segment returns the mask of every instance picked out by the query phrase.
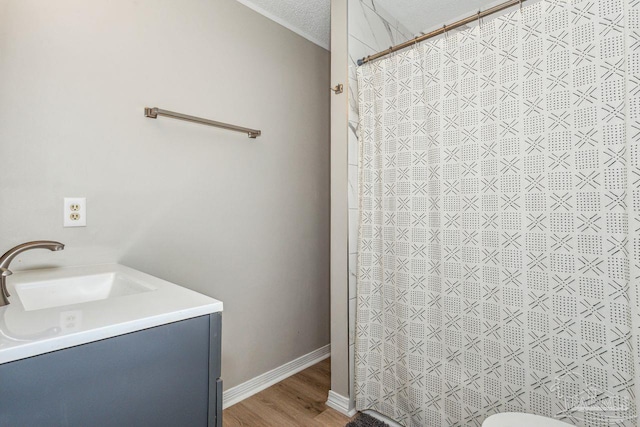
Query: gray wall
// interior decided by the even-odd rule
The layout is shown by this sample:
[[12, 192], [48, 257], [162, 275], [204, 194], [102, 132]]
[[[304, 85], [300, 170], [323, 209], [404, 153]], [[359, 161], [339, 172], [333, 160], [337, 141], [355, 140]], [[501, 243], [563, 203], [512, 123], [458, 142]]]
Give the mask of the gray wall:
[[[16, 268], [119, 262], [220, 299], [226, 304], [223, 319], [223, 375], [227, 389], [329, 343], [329, 52], [232, 0], [57, 0], [0, 0], [0, 246], [4, 249], [32, 239], [56, 239], [68, 244], [64, 252], [32, 251], [13, 262]], [[146, 105], [261, 129], [264, 136], [252, 141], [242, 134], [164, 118], [152, 120], [142, 116]], [[87, 228], [62, 228], [62, 199], [66, 196], [87, 197]]]

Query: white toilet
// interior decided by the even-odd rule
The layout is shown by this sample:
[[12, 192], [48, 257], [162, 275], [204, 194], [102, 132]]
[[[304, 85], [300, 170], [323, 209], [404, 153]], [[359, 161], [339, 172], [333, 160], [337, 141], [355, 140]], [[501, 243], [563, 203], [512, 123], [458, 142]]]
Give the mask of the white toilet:
[[572, 425], [561, 421], [533, 414], [523, 413], [508, 412], [506, 413], [501, 413], [490, 416], [482, 423], [482, 427], [565, 427], [569, 426], [573, 427]]

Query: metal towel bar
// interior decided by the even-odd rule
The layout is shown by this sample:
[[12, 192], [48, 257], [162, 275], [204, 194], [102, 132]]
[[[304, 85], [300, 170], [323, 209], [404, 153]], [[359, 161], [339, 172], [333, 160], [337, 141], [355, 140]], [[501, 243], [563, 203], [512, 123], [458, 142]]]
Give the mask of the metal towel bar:
[[172, 118], [212, 126], [239, 132], [246, 133], [248, 137], [254, 139], [262, 134], [260, 130], [259, 130], [242, 127], [224, 123], [192, 116], [174, 112], [153, 107], [154, 108], [145, 107], [145, 111], [144, 113], [145, 117], [156, 119], [158, 115]]

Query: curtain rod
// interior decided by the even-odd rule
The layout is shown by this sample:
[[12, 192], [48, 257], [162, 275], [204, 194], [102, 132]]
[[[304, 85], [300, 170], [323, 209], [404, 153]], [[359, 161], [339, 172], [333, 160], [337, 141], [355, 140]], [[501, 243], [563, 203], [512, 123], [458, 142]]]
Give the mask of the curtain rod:
[[260, 130], [247, 128], [229, 124], [201, 118], [165, 110], [155, 107], [152, 108], [146, 107], [144, 113], [145, 117], [156, 119], [158, 115], [177, 119], [217, 127], [233, 131], [247, 133], [248, 137], [254, 139], [262, 134]]
[[366, 57], [358, 59], [357, 63], [359, 66], [369, 62], [406, 48], [428, 39], [442, 34], [449, 31], [480, 19], [484, 17], [523, 3], [528, 0], [510, 0], [505, 2], [485, 10], [486, 11], [478, 11], [478, 13], [462, 19], [449, 25], [443, 25], [443, 27], [425, 34], [418, 36], [413, 39], [391, 47], [388, 49]]

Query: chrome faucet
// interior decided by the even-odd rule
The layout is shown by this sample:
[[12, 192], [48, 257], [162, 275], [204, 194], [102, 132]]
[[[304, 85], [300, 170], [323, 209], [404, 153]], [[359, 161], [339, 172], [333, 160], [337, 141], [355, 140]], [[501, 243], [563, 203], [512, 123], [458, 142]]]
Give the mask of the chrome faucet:
[[11, 275], [12, 271], [9, 270], [9, 266], [13, 259], [19, 254], [25, 251], [33, 249], [48, 249], [52, 251], [59, 251], [64, 249], [64, 244], [54, 241], [32, 241], [17, 246], [9, 250], [0, 257], [0, 306], [5, 306], [9, 304], [8, 298], [10, 295], [7, 289], [6, 282], [7, 276]]

